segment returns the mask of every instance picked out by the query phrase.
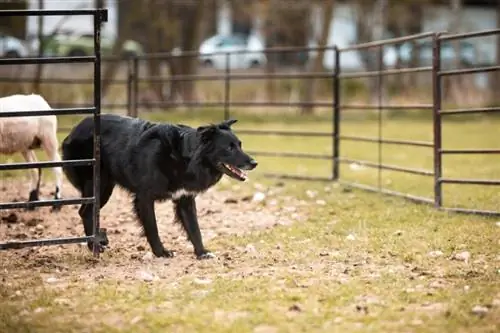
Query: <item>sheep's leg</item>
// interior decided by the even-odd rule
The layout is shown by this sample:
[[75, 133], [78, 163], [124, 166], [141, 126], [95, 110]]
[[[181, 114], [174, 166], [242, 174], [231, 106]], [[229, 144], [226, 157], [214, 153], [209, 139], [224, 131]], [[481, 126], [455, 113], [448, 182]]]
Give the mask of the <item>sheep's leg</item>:
[[[41, 170], [39, 167], [38, 172], [34, 169], [29, 169], [31, 181], [31, 190], [29, 196], [29, 201], [39, 201], [39, 196], [41, 177]], [[26, 162], [31, 163], [37, 162], [36, 155], [33, 150], [28, 150], [21, 153], [26, 161]], [[29, 210], [34, 210], [34, 207], [31, 206], [26, 209]]]
[[[57, 138], [55, 134], [48, 140], [43, 140], [42, 147], [45, 151], [50, 160], [55, 161], [61, 161], [61, 157], [57, 149]], [[63, 176], [62, 167], [54, 167], [52, 169], [54, 173], [56, 180], [56, 186], [54, 195], [54, 199], [61, 199], [62, 195], [61, 196], [62, 190], [62, 182]], [[62, 205], [57, 203], [53, 205], [53, 211], [57, 211], [61, 209]]]

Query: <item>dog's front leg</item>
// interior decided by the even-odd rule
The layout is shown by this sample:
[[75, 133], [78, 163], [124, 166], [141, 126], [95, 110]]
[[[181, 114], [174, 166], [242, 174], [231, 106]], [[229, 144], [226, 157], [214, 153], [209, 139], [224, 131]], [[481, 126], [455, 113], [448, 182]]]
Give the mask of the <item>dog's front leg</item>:
[[165, 249], [159, 237], [156, 219], [154, 209], [154, 200], [145, 196], [137, 195], [134, 200], [134, 208], [137, 215], [144, 229], [144, 232], [148, 242], [150, 245], [154, 255], [158, 257], [174, 257], [174, 252], [170, 250]]
[[198, 259], [204, 259], [213, 258], [216, 256], [204, 247], [201, 234], [198, 223], [195, 199], [193, 196], [183, 196], [178, 199], [174, 200], [174, 204], [176, 217], [182, 224], [183, 227], [187, 234], [188, 238], [193, 245], [195, 253]]

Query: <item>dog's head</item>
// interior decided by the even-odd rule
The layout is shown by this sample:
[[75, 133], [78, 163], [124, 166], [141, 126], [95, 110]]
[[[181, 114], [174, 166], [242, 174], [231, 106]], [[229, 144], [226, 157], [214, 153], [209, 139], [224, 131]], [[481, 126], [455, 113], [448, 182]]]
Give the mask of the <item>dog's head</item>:
[[209, 146], [205, 157], [216, 169], [232, 178], [242, 181], [247, 180], [247, 174], [242, 170], [253, 170], [257, 165], [257, 161], [243, 151], [241, 142], [231, 129], [231, 125], [237, 122], [237, 120], [227, 120], [215, 125], [203, 126], [197, 128], [197, 132], [200, 137], [202, 144]]

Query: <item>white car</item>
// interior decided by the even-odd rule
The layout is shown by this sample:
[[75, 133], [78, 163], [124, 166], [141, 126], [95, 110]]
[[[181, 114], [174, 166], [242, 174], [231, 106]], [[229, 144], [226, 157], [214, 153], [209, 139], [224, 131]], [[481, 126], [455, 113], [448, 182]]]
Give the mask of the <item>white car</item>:
[[24, 42], [19, 39], [14, 37], [0, 32], [0, 57], [15, 58], [22, 57], [26, 57], [29, 55], [29, 51]]
[[[255, 35], [251, 35], [247, 38], [239, 34], [234, 34], [230, 35], [215, 35], [202, 42], [199, 49], [200, 56], [200, 60], [204, 66], [218, 69], [222, 69], [226, 68], [227, 57], [226, 53], [230, 53], [229, 58], [229, 68], [233, 69], [238, 68], [243, 69], [260, 67], [266, 64], [267, 60], [263, 51], [265, 47], [261, 39]], [[251, 52], [245, 54], [243, 51]]]

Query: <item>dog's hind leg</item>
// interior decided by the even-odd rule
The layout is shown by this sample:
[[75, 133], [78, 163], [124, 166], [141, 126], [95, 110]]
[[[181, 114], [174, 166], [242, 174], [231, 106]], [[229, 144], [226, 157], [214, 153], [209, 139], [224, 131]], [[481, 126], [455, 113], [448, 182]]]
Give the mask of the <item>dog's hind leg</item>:
[[154, 200], [147, 197], [139, 194], [134, 199], [134, 208], [137, 216], [143, 227], [145, 235], [154, 255], [158, 257], [174, 257], [174, 252], [170, 250], [165, 249], [159, 237], [157, 225], [154, 208]]
[[[79, 215], [81, 216], [86, 236], [91, 236], [93, 233], [93, 204], [82, 204], [79, 210]], [[101, 174], [101, 182], [100, 209], [109, 201], [115, 185], [113, 181], [109, 180], [102, 172]], [[93, 185], [92, 180], [88, 180], [85, 184], [82, 193], [82, 197], [91, 197], [93, 193]], [[104, 240], [99, 243], [100, 251], [103, 252], [105, 247], [110, 243], [109, 242], [106, 237]], [[93, 241], [88, 241], [87, 243], [89, 250], [93, 250]]]
[[198, 259], [204, 259], [213, 258], [216, 256], [204, 247], [201, 234], [198, 223], [196, 207], [195, 198], [191, 196], [183, 196], [178, 199], [174, 200], [174, 207], [176, 218], [181, 222], [183, 227], [187, 234], [188, 238], [193, 245], [195, 253]]

